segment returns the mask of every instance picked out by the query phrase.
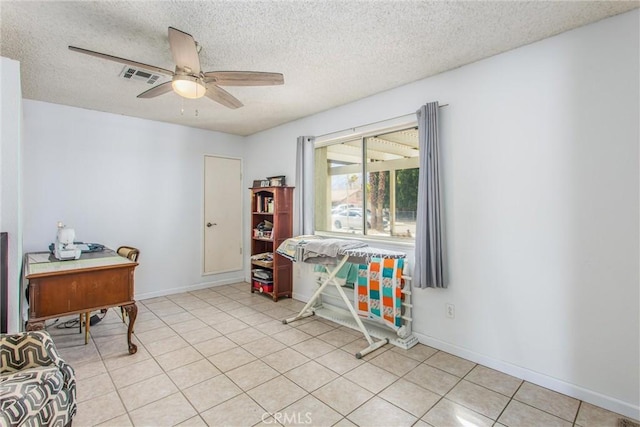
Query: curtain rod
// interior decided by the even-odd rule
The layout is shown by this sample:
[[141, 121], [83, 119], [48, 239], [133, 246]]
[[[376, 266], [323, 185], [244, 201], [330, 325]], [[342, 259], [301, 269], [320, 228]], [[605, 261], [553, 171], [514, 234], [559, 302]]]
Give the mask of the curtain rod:
[[[378, 121], [354, 127], [332, 132], [325, 134], [316, 136], [315, 139], [325, 139], [333, 135], [338, 135], [345, 132], [356, 132], [356, 129], [366, 127], [380, 123], [387, 122], [411, 116], [416, 114], [414, 111], [413, 113], [409, 113], [402, 115]], [[438, 108], [441, 108], [449, 106], [449, 104], [443, 104], [438, 106]]]
[[[388, 121], [390, 121], [417, 114], [414, 112], [410, 113], [387, 119], [381, 120], [363, 125], [358, 126], [354, 128], [346, 129], [344, 130], [356, 129], [359, 127], [369, 126]], [[443, 104], [438, 106], [438, 108], [441, 108], [449, 106], [449, 104]], [[331, 132], [334, 133], [336, 132]]]

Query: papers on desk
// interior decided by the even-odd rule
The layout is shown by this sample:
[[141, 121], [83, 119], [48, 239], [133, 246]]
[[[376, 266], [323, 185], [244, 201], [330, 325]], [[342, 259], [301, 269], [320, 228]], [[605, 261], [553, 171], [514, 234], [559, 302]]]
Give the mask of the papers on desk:
[[29, 261], [30, 264], [39, 263], [46, 263], [51, 262], [50, 259], [50, 253], [33, 253], [28, 255]]

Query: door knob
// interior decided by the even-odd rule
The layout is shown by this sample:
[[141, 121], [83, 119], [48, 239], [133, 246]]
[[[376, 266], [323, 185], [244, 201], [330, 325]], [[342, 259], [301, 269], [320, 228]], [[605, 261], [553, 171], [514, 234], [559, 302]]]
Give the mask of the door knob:
[[213, 224], [210, 222], [209, 222], [205, 225], [208, 227], [214, 226], [218, 224], [217, 223], [213, 223]]

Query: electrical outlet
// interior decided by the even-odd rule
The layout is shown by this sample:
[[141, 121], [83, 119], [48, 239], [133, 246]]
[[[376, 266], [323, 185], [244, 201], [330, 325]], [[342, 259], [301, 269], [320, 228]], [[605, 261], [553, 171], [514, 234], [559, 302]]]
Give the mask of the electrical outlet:
[[447, 303], [446, 306], [446, 316], [449, 318], [454, 319], [455, 317], [455, 306], [452, 304]]

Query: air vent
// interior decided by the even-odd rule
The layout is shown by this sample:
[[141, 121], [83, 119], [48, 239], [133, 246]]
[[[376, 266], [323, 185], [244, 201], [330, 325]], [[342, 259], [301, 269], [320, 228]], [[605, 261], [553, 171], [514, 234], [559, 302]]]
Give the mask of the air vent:
[[134, 80], [143, 81], [149, 84], [153, 85], [159, 80], [160, 76], [145, 70], [136, 68], [129, 66], [125, 66], [120, 74], [121, 77], [128, 80]]

